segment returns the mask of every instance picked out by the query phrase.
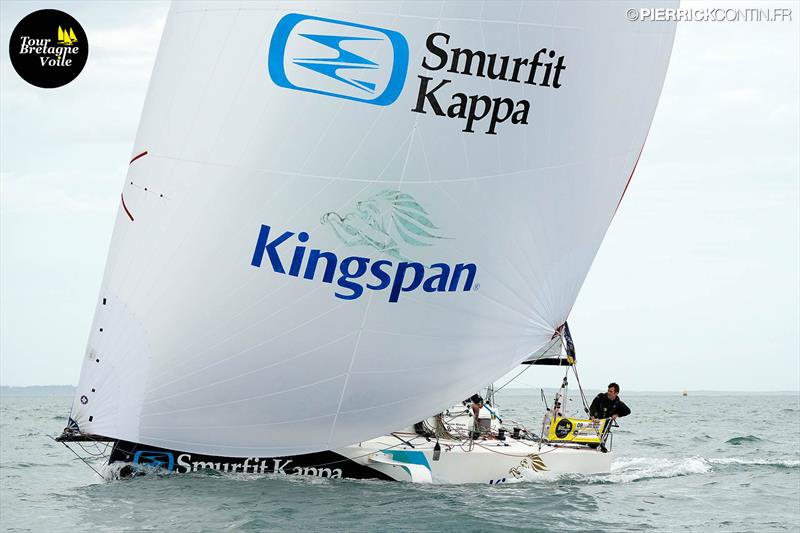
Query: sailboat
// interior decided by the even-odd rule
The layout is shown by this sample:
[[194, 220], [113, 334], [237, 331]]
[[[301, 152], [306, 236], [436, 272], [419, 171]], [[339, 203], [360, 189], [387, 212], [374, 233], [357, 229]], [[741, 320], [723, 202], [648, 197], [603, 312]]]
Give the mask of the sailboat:
[[58, 43], [70, 46], [75, 42], [77, 42], [77, 39], [74, 33], [72, 27], [64, 31], [59, 25], [58, 30]]
[[565, 339], [568, 314], [631, 177], [655, 112], [673, 42], [675, 23], [635, 24], [623, 16], [635, 4], [531, 3], [482, 9], [478, 4], [309, 2], [285, 3], [178, 2], [170, 8], [131, 157], [76, 394], [61, 441], [67, 445], [108, 447], [109, 463], [122, 475], [150, 468], [179, 472], [205, 470], [456, 483], [493, 483], [543, 471], [598, 471], [610, 467], [606, 424], [554, 416], [553, 435], [504, 424], [493, 400], [456, 404], [524, 362], [541, 359], [555, 339]]
[[[526, 428], [524, 424], [504, 418], [495, 400], [496, 388], [490, 384], [484, 398], [477, 395], [452, 406], [445, 411], [403, 430], [337, 450], [345, 458], [379, 472], [382, 479], [423, 483], [457, 484], [462, 483], [482, 483], [495, 484], [532, 480], [541, 475], [608, 473], [611, 467], [612, 420], [596, 420], [567, 417], [568, 377], [571, 370], [577, 380], [575, 351], [568, 325], [564, 324], [554, 336], [550, 343], [524, 361], [523, 365], [544, 365], [566, 367], [566, 373], [553, 399], [552, 407], [547, 404], [544, 393], [545, 410], [541, 428]], [[585, 414], [589, 414], [589, 407], [578, 379], [579, 391]], [[524, 370], [503, 385], [500, 390], [522, 374]]]

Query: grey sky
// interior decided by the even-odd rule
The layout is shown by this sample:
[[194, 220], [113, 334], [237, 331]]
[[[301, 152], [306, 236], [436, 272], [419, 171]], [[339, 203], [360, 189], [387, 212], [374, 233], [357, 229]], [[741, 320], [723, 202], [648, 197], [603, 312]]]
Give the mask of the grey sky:
[[[800, 390], [800, 7], [795, 4], [754, 2], [713, 3], [724, 8], [785, 7], [793, 9], [792, 22], [681, 22], [660, 104], [634, 178], [570, 317], [585, 387], [600, 388], [613, 379], [629, 390]], [[56, 90], [42, 90], [24, 83], [11, 68], [6, 47], [13, 27], [25, 15], [37, 9], [54, 7], [54, 3], [6, 2], [1, 3], [0, 126], [0, 382], [4, 385], [76, 383], [99, 287], [121, 188], [168, 4], [164, 3], [56, 3], [82, 23], [90, 41], [90, 58], [84, 71], [73, 83]], [[556, 386], [560, 372], [536, 369], [527, 372], [519, 382], [532, 386]]]

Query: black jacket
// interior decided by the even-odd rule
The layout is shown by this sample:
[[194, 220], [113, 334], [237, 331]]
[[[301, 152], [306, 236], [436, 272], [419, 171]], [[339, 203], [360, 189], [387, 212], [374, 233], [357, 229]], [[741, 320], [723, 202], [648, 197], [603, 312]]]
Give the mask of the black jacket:
[[629, 415], [631, 411], [624, 402], [620, 400], [619, 396], [613, 401], [608, 398], [607, 393], [603, 392], [598, 394], [592, 402], [590, 408], [590, 416], [597, 418], [608, 418], [614, 415], [622, 417]]

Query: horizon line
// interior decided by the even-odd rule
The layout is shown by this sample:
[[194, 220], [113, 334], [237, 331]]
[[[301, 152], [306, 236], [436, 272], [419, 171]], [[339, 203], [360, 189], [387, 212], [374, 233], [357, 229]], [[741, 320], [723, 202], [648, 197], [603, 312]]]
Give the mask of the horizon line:
[[[796, 393], [800, 394], [800, 388], [794, 389], [767, 390], [761, 389], [682, 389], [654, 389], [650, 390], [634, 389], [630, 389], [620, 392], [620, 395], [627, 393], [650, 393], [654, 392], [665, 393], [677, 392], [675, 393], [690, 392], [698, 393], [707, 392], [729, 392], [733, 393], [742, 392], [765, 393]], [[77, 385], [64, 384], [38, 385], [8, 385], [0, 384], [0, 388], [16, 388], [20, 389], [25, 388], [64, 387], [77, 388]], [[509, 386], [508, 389], [513, 390], [529, 390], [550, 389], [556, 390], [559, 387], [545, 387]], [[593, 388], [605, 389], [605, 386], [601, 387], [587, 387], [583, 390], [589, 390]]]

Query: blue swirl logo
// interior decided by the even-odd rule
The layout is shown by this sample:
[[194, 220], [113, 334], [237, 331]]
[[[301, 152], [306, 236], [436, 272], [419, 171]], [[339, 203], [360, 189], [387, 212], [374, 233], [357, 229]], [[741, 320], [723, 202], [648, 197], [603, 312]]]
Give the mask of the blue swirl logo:
[[382, 106], [390, 105], [399, 97], [404, 85], [408, 68], [409, 50], [405, 37], [399, 33], [391, 30], [349, 22], [299, 14], [288, 14], [279, 21], [273, 33], [269, 48], [268, 61], [269, 74], [273, 82], [280, 87], [352, 100]]

